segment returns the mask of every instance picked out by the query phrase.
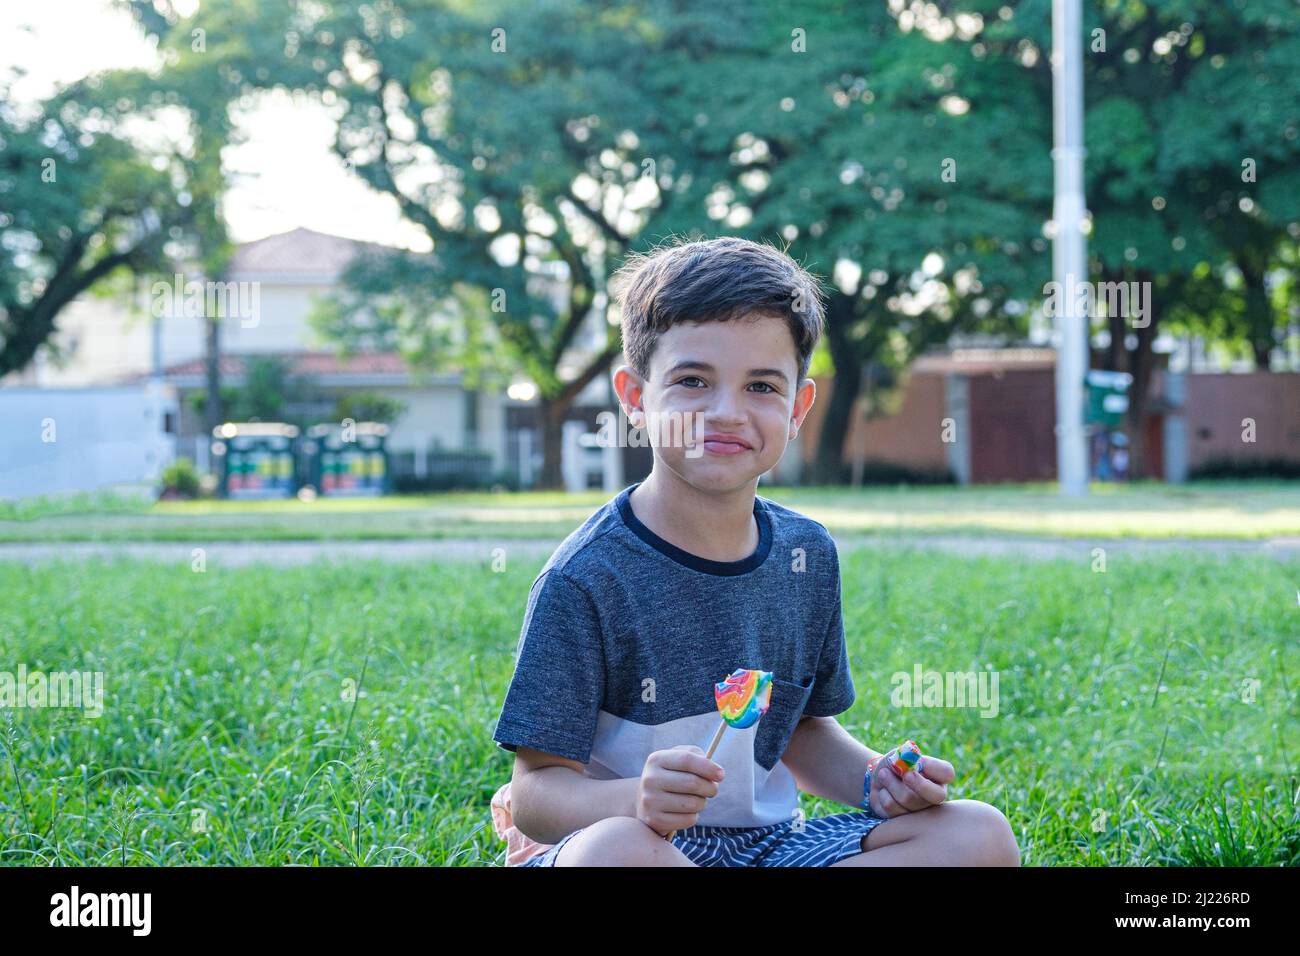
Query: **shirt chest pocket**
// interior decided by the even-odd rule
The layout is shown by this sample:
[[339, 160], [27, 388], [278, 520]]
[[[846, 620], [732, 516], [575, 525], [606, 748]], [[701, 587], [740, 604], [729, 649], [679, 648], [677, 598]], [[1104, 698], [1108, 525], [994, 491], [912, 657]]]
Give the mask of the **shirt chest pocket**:
[[788, 681], [773, 679], [771, 697], [768, 711], [758, 721], [755, 739], [755, 761], [766, 770], [770, 770], [780, 758], [802, 715], [814, 683], [811, 679], [805, 684]]

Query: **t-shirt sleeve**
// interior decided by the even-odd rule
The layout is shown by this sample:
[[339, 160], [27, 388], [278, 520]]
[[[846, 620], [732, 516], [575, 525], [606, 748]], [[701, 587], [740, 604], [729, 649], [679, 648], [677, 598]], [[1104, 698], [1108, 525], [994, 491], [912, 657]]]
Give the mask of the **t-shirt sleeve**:
[[605, 685], [605, 664], [598, 613], [589, 595], [560, 571], [548, 570], [533, 584], [516, 653], [515, 669], [492, 737], [501, 748], [514, 753], [520, 745], [583, 763], [589, 761]]
[[825, 636], [818, 663], [813, 690], [804, 709], [804, 715], [816, 717], [833, 716], [848, 710], [855, 701], [855, 691], [848, 656], [842, 617], [840, 575], [837, 555], [834, 561], [834, 588], [833, 611]]

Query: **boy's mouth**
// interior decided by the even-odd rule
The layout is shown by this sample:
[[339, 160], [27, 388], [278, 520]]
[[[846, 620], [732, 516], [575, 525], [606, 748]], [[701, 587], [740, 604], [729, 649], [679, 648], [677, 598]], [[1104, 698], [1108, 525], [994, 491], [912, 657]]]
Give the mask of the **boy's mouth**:
[[706, 434], [703, 439], [704, 449], [710, 453], [722, 455], [735, 455], [752, 450], [752, 446], [746, 441], [738, 436], [719, 434]]

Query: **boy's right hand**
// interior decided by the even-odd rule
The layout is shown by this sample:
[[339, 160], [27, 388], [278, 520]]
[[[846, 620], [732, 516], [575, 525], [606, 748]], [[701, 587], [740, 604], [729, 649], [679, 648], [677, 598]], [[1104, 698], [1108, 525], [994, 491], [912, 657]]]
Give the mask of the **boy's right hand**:
[[707, 758], [700, 747], [693, 745], [680, 745], [671, 749], [655, 751], [648, 756], [638, 786], [636, 812], [638, 818], [662, 836], [678, 830], [694, 826], [708, 798], [716, 796], [725, 771], [720, 765]]

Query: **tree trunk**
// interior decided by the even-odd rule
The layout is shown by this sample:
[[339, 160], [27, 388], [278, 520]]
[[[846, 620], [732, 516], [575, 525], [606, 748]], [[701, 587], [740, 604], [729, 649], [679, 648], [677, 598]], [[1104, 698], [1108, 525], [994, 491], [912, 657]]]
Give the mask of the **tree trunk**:
[[562, 435], [563, 425], [579, 395], [596, 378], [607, 370], [612, 359], [622, 351], [620, 342], [616, 340], [606, 346], [575, 379], [563, 385], [559, 393], [549, 396], [543, 394], [540, 399], [540, 406], [543, 448], [543, 467], [535, 485], [540, 489], [561, 489], [563, 485], [562, 454]]
[[[1152, 376], [1154, 355], [1152, 345], [1157, 333], [1160, 313], [1153, 294], [1150, 319], [1146, 327], [1133, 329], [1137, 339], [1136, 349], [1127, 352], [1128, 371], [1134, 377], [1129, 389], [1129, 402], [1125, 421], [1129, 447], [1129, 478], [1147, 478], [1147, 452], [1145, 438], [1145, 420], [1149, 397], [1148, 392]], [[1136, 277], [1139, 282], [1152, 280], [1151, 274], [1140, 269]]]
[[572, 397], [562, 397], [549, 398], [543, 396], [540, 401], [543, 453], [543, 465], [535, 485], [538, 489], [559, 490], [563, 488], [562, 453], [562, 432], [564, 422], [573, 403]]
[[1264, 275], [1262, 271], [1257, 272], [1248, 268], [1242, 268], [1244, 282], [1246, 283], [1246, 298], [1247, 326], [1256, 370], [1266, 372], [1271, 371], [1270, 359], [1274, 344], [1274, 327], [1273, 312], [1264, 283]]
[[830, 296], [826, 319], [827, 342], [835, 370], [829, 405], [822, 421], [818, 444], [811, 468], [811, 483], [822, 484], [841, 483], [844, 476], [843, 445], [852, 424], [852, 416], [861, 385], [861, 358], [848, 335], [849, 326], [853, 319], [853, 298], [841, 292], [835, 292]]
[[105, 256], [88, 269], [77, 271], [88, 240], [88, 236], [77, 236], [71, 241], [54, 274], [47, 283], [40, 297], [25, 307], [12, 310], [6, 318], [4, 341], [0, 345], [0, 379], [12, 372], [22, 371], [35, 357], [39, 349], [55, 334], [57, 317], [76, 297], [120, 266], [128, 264], [138, 248]]
[[207, 319], [207, 329], [205, 355], [206, 385], [206, 396], [204, 408], [207, 432], [210, 438], [214, 429], [223, 423], [223, 411], [220, 392], [220, 373], [219, 360], [220, 354], [219, 325], [220, 319], [214, 316]]
[[1103, 367], [1109, 370], [1118, 371], [1124, 371], [1127, 367], [1127, 346], [1125, 341], [1127, 330], [1123, 316], [1117, 315], [1112, 315], [1107, 318], [1108, 329], [1110, 333], [1110, 340], [1106, 348], [1106, 363]]

